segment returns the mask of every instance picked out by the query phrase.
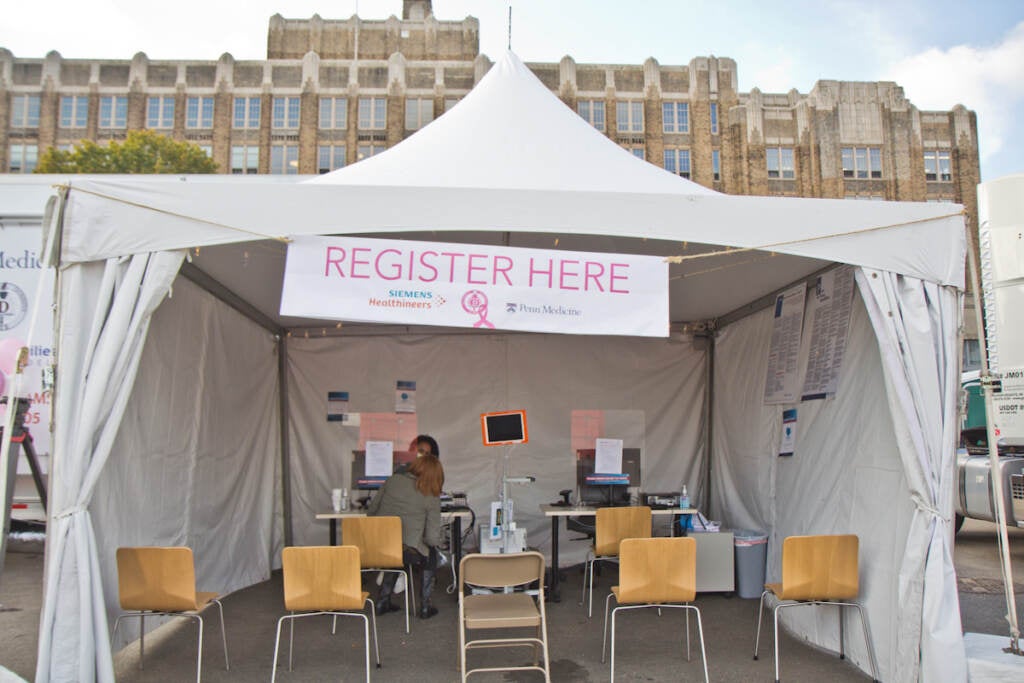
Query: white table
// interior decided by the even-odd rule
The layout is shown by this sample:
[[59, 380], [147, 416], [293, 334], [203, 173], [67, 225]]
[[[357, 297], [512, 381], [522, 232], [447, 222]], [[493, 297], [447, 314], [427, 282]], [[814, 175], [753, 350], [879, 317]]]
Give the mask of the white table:
[[[560, 602], [559, 573], [559, 532], [560, 520], [565, 517], [596, 516], [597, 507], [588, 506], [562, 506], [550, 504], [542, 504], [540, 507], [545, 516], [551, 518], [551, 561], [552, 567], [549, 591], [550, 601]], [[656, 509], [652, 508], [652, 515], [672, 515], [672, 533], [675, 534], [676, 518], [680, 516], [697, 514], [697, 510], [693, 508], [678, 508]]]

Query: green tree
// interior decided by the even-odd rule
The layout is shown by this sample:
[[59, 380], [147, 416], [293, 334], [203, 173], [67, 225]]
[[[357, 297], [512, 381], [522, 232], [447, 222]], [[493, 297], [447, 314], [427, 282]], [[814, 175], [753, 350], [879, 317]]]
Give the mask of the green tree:
[[34, 173], [100, 173], [139, 174], [182, 173], [196, 174], [214, 173], [218, 171], [217, 164], [198, 146], [190, 142], [178, 141], [149, 130], [134, 130], [129, 132], [123, 142], [112, 141], [102, 146], [90, 140], [83, 140], [70, 151], [63, 151], [50, 146], [40, 158]]

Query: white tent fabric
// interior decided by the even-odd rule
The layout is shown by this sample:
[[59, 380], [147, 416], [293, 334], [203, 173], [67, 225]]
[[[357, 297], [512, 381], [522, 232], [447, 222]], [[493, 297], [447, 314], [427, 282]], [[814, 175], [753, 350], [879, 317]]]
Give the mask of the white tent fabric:
[[[579, 336], [509, 334], [487, 336], [455, 334], [368, 335], [344, 339], [293, 337], [289, 342], [290, 438], [293, 445], [292, 509], [294, 541], [299, 544], [326, 543], [327, 525], [313, 519], [330, 501], [330, 489], [348, 482], [352, 451], [359, 448], [360, 428], [324, 420], [324, 398], [328, 391], [346, 390], [350, 395], [350, 409], [368, 420], [372, 414], [393, 414], [395, 382], [400, 379], [416, 380], [416, 413], [397, 416], [414, 424], [413, 433], [429, 433], [438, 440], [446, 476], [445, 490], [465, 492], [478, 515], [484, 515], [500, 490], [501, 464], [506, 449], [482, 446], [478, 414], [508, 407], [526, 409], [530, 440], [509, 453], [512, 474], [536, 476], [535, 485], [514, 488], [516, 524], [526, 528], [530, 546], [549, 551], [550, 521], [540, 513], [539, 505], [556, 499], [558, 490], [576, 488], [576, 473], [571, 424], [572, 411], [632, 412], [642, 428], [641, 441], [625, 439], [624, 447], [642, 449], [645, 490], [676, 490], [685, 482], [694, 490], [704, 458], [701, 427], [706, 355], [689, 336], [652, 340]], [[562, 544], [562, 563], [581, 562], [586, 550], [580, 542]]]
[[[923, 279], [963, 287], [965, 263], [954, 255], [964, 250], [962, 213], [948, 205], [720, 195], [638, 160], [592, 128], [554, 97], [516, 56], [508, 52], [460, 104], [390, 151], [297, 187], [207, 183], [172, 187], [157, 183], [86, 181], [76, 183], [67, 212], [64, 245], [65, 261], [89, 261], [115, 254], [220, 244], [287, 235], [473, 230], [600, 234], [761, 249], [828, 260], [841, 253], [843, 262], [907, 274]], [[147, 229], [125, 229], [145, 224]]]
[[896, 635], [903, 650], [920, 646], [920, 673], [905, 660], [895, 671], [895, 679], [931, 681], [966, 680], [967, 672], [951, 548], [954, 478], [953, 460], [958, 433], [957, 405], [959, 386], [957, 367], [959, 316], [963, 297], [957, 291], [893, 274], [860, 270], [856, 277], [879, 341], [899, 450], [910, 488], [910, 495], [916, 507], [900, 573], [899, 611], [908, 616]]
[[[958, 630], [943, 621], [957, 603], [941, 516], [949, 509], [952, 407], [949, 391], [957, 366], [950, 287], [963, 287], [965, 244], [962, 214], [948, 205], [742, 197], [714, 194], [636, 161], [587, 128], [511, 54], [502, 59], [464, 102], [396, 148], [319, 182], [292, 186], [221, 182], [168, 184], [129, 180], [72, 182], [62, 224], [60, 323], [53, 506], [37, 680], [111, 680], [104, 598], [97, 548], [87, 510], [116, 434], [131, 442], [132, 429], [119, 430], [150, 314], [172, 282], [183, 249], [246, 242], [283, 235], [444, 231], [555, 233], [582, 245], [595, 236], [636, 237], [630, 249], [650, 248], [645, 240], [759, 249], [806, 258], [778, 261], [776, 278], [798, 279], [824, 263], [846, 263], [872, 269], [926, 292], [928, 307], [903, 290], [895, 301], [906, 336], [875, 324], [881, 358], [858, 308], [839, 390], [834, 399], [799, 405], [802, 443], [813, 456], [781, 464], [775, 456], [778, 408], [760, 405], [769, 325], [762, 312], [724, 328], [715, 347], [713, 461], [718, 511], [728, 522], [772, 529], [774, 548], [786, 534], [818, 529], [857, 531], [864, 538], [861, 579], [877, 644], [890, 643], [882, 673], [913, 676], [919, 659], [920, 679], [963, 668]], [[577, 362], [569, 391], [607, 392], [649, 374], [637, 340], [592, 339], [589, 361], [557, 337], [510, 336], [503, 367], [509, 377], [503, 398], [512, 407], [548, 389], [538, 378], [561, 377], [563, 363]], [[650, 461], [661, 477], [693, 477], [700, 467], [700, 435], [683, 439], [688, 461], [675, 462], [674, 438], [691, 427], [699, 409], [678, 409], [704, 381], [692, 372], [701, 354], [683, 351], [673, 362], [661, 350], [652, 357], [681, 374], [675, 383], [659, 380], [654, 389], [671, 401], [654, 420], [651, 405], [631, 395], [594, 406], [645, 410], [648, 452], [665, 449]], [[324, 387], [309, 379], [318, 356], [360, 361], [367, 357], [319, 347], [295, 342], [288, 369], [301, 397], [289, 414], [294, 442], [309, 434]], [[306, 441], [292, 456], [300, 501], [290, 512], [298, 523], [326, 495], [304, 467], [322, 467], [324, 441]], [[252, 485], [223, 494], [226, 507], [274, 510], [263, 469]], [[736, 308], [698, 277], [677, 279], [678, 295], [708, 300], [708, 317], [722, 316]], [[501, 131], [510, 98], [527, 98], [547, 116]], [[835, 631], [802, 617], [788, 622], [799, 635], [829, 646]], [[263, 286], [275, 271], [271, 265], [236, 278], [240, 299]], [[238, 582], [263, 573], [265, 542], [257, 554], [236, 557]], [[556, 144], [537, 145], [557, 133], [588, 162], [583, 176]], [[636, 374], [605, 368], [604, 345], [632, 358]], [[486, 469], [473, 460], [469, 487], [487, 490]], [[472, 337], [482, 363], [498, 355], [478, 350], [502, 335]], [[886, 351], [896, 339], [913, 342], [894, 363]], [[246, 348], [260, 349], [266, 333], [233, 326], [231, 334], [264, 337]], [[851, 659], [866, 669], [864, 652], [851, 645]], [[560, 417], [541, 430], [558, 440]], [[216, 342], [201, 336], [197, 353], [208, 353]], [[524, 463], [552, 472], [534, 453]], [[454, 413], [437, 413], [437, 423], [465, 418]], [[457, 444], [468, 427], [459, 426], [447, 438]], [[548, 487], [524, 505], [553, 498]], [[266, 440], [267, 452], [280, 459], [280, 447]], [[147, 486], [160, 486], [159, 473], [149, 473]], [[334, 342], [342, 347], [359, 343], [346, 336]], [[210, 516], [195, 515], [195, 524], [211, 524]], [[436, 378], [419, 363], [409, 369]], [[468, 455], [453, 455], [453, 463], [472, 461]], [[750, 471], [769, 474], [767, 486]], [[746, 301], [772, 293], [773, 284]], [[243, 505], [236, 496], [254, 495]]]
[[[899, 570], [914, 508], [906, 495], [907, 479], [900, 464], [886, 394], [877, 340], [860, 297], [856, 295], [837, 393], [827, 399], [797, 403], [796, 448], [793, 457], [779, 457], [783, 409], [794, 406], [764, 405], [763, 395], [768, 356], [766, 350], [772, 334], [772, 309], [767, 309], [725, 327], [716, 338], [711, 472], [712, 518], [722, 519], [725, 526], [769, 533], [767, 581], [781, 580], [781, 544], [788, 535], [854, 533], [860, 537], [860, 602], [866, 607], [881, 680], [915, 680], [894, 675], [893, 671], [916, 667], [918, 648], [912, 643], [899, 647], [894, 638], [906, 617], [892, 607], [900, 594]], [[805, 610], [781, 614], [783, 623], [803, 639], [836, 652], [839, 648], [835, 609]], [[871, 671], [856, 613], [846, 609], [847, 656], [864, 670]], [[801, 356], [809, 352], [805, 342]]]
[[[276, 341], [271, 334], [189, 281], [177, 277], [171, 295], [154, 313], [134, 386], [119, 431], [89, 508], [100, 549], [99, 565], [110, 624], [119, 613], [116, 564], [113, 549], [122, 546], [157, 545], [187, 545], [193, 550], [199, 589], [226, 593], [267, 579], [283, 544], [281, 534], [278, 379]], [[132, 627], [119, 629], [115, 650], [138, 636]], [[147, 628], [157, 627], [161, 619], [146, 619]]]
[[64, 305], [57, 344], [61, 352], [61, 383], [55, 398], [55, 414], [60, 417], [54, 436], [54, 479], [51, 483], [51, 513], [48, 529], [48, 556], [44, 605], [40, 621], [40, 642], [36, 681], [114, 681], [111, 654], [106, 644], [108, 630], [95, 535], [88, 508], [98, 479], [106, 463], [132, 388], [152, 314], [167, 292], [185, 255], [181, 252], [160, 252], [71, 267], [62, 275], [60, 301]]

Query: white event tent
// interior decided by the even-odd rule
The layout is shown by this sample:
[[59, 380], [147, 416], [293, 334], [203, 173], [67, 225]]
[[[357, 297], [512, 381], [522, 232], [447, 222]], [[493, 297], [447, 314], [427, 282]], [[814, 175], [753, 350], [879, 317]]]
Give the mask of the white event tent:
[[[853, 532], [860, 536], [861, 591], [883, 680], [964, 680], [966, 672], [950, 543], [965, 234], [960, 206], [728, 196], [712, 192], [633, 157], [586, 123], [549, 92], [513, 54], [506, 54], [456, 107], [390, 151], [306, 183], [235, 183], [231, 178], [175, 183], [123, 179], [71, 181], [48, 225], [49, 258], [59, 266], [55, 423], [45, 590], [36, 680], [113, 681], [108, 629], [117, 610], [114, 549], [121, 545], [187, 544], [195, 550], [198, 580], [207, 590], [231, 591], [264, 580], [278, 563], [281, 545], [325, 543], [326, 527], [312, 519], [329, 501], [329, 488], [346, 484], [356, 432], [324, 419], [327, 391], [349, 390], [353, 409], [367, 415], [393, 413], [395, 380], [418, 380], [416, 427], [439, 437], [450, 490], [464, 490], [479, 513], [494, 496], [500, 456], [480, 446], [478, 414], [492, 409], [526, 408], [532, 437], [512, 455], [513, 472], [538, 476], [537, 484], [515, 490], [517, 512], [532, 545], [547, 551], [547, 525], [536, 506], [575, 484], [570, 411], [602, 410], [642, 427], [644, 490], [665, 491], [686, 483], [698, 504], [727, 526], [770, 532], [768, 576], [779, 577], [781, 539], [792, 534]], [[464, 331], [287, 318], [278, 314], [287, 237], [341, 234], [680, 257], [670, 268], [671, 335], [665, 339]], [[795, 457], [778, 459], [782, 406], [762, 402], [775, 294], [842, 263], [854, 268], [857, 286], [839, 389], [825, 400], [801, 402]], [[808, 610], [785, 621], [801, 638], [838, 650], [834, 612]], [[869, 671], [867, 650], [853, 637], [847, 655]]]

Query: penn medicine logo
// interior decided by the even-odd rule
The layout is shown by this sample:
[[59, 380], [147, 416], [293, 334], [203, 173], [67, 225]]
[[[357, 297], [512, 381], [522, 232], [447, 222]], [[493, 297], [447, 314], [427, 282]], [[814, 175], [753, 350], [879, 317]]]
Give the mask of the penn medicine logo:
[[20, 325], [24, 320], [27, 314], [28, 304], [27, 298], [23, 290], [15, 284], [10, 282], [1, 282], [0, 287], [0, 332], [12, 330]]

